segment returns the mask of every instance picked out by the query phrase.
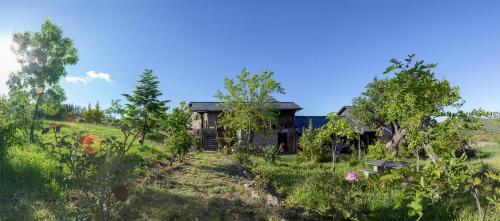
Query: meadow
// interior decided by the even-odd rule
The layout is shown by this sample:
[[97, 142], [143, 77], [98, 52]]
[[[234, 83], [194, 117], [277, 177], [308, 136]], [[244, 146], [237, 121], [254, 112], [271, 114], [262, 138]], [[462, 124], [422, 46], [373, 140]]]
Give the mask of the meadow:
[[[284, 217], [291, 219], [329, 219], [333, 217], [321, 216], [321, 199], [330, 187], [316, 183], [313, 189], [308, 183], [325, 175], [331, 176], [331, 162], [322, 162], [313, 166], [298, 155], [281, 155], [274, 164], [270, 164], [260, 155], [251, 155], [252, 165], [250, 169], [255, 175], [256, 185], [263, 184], [264, 188], [259, 191], [271, 191], [281, 198], [285, 213], [277, 213], [266, 206], [262, 199], [254, 197], [244, 186], [249, 181], [242, 176], [241, 168], [233, 157], [219, 152], [204, 152], [195, 150], [189, 153], [185, 162], [167, 166], [168, 157], [162, 144], [149, 140], [142, 148], [137, 142], [132, 148], [128, 156], [129, 162], [136, 166], [133, 172], [133, 184], [131, 188], [131, 197], [126, 203], [121, 215], [123, 220], [194, 220], [202, 218], [206, 220], [278, 220]], [[57, 162], [53, 161], [40, 144], [54, 139], [49, 135], [42, 135], [38, 132], [37, 136], [44, 139], [34, 144], [7, 147], [0, 160], [0, 220], [71, 220], [79, 215], [79, 209], [75, 203], [78, 197], [71, 190], [74, 184], [67, 178], [69, 172]], [[396, 206], [393, 198], [399, 194], [397, 189], [384, 189], [370, 192], [369, 181], [360, 178], [358, 198], [351, 206], [361, 206], [362, 220], [408, 220], [405, 210]], [[44, 122], [45, 125], [56, 123], [62, 124], [61, 135], [70, 134], [76, 131], [84, 131], [101, 137], [122, 136], [120, 130], [111, 126], [69, 122]], [[476, 220], [475, 206], [472, 200], [462, 200], [457, 216], [449, 217], [442, 205], [425, 214], [424, 220]], [[482, 140], [490, 144], [478, 148], [477, 157], [470, 162], [473, 164], [485, 163], [499, 170], [500, 144], [493, 140]], [[366, 167], [359, 161], [349, 156], [340, 156], [336, 172], [341, 180], [347, 172]], [[498, 136], [497, 127], [487, 127], [483, 134], [477, 134], [481, 139]]]

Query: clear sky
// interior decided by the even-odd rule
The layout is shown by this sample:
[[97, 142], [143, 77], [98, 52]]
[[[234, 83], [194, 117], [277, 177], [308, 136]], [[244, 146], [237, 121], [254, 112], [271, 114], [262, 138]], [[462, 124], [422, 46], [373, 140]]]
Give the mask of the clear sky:
[[111, 99], [121, 98], [121, 94], [131, 92], [144, 68], [152, 69], [160, 79], [160, 86], [165, 98], [172, 100], [171, 106], [177, 106], [179, 101], [215, 101], [215, 91], [223, 87], [223, 78], [236, 76], [244, 66], [251, 72], [258, 72], [266, 68], [273, 71], [288, 92], [279, 100], [295, 102], [304, 108], [298, 115], [324, 115], [348, 104], [363, 91], [365, 85], [376, 76], [381, 76], [390, 58], [404, 58], [407, 54], [416, 53], [418, 58], [439, 64], [436, 72], [440, 78], [448, 79], [452, 84], [460, 86], [462, 95], [467, 100], [466, 109], [481, 107], [493, 111], [500, 111], [500, 1], [376, 0], [329, 0], [247, 1], [237, 0], [119, 1], [106, 0], [98, 1], [0, 1], [0, 92], [6, 93], [4, 83], [7, 73], [17, 68], [8, 47], [12, 31], [39, 30], [46, 17], [63, 27], [65, 35], [73, 39], [81, 57], [78, 64], [68, 68], [71, 77], [62, 80], [69, 102], [84, 105], [99, 100], [102, 106], [108, 106]]

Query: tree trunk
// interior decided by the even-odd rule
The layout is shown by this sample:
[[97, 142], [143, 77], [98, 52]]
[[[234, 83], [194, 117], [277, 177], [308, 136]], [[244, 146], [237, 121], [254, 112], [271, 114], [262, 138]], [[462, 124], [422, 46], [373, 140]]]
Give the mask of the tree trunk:
[[473, 196], [475, 200], [477, 209], [478, 209], [479, 219], [477, 220], [481, 221], [484, 221], [484, 214], [483, 209], [480, 202], [479, 195], [477, 187], [474, 187], [471, 193]]
[[332, 168], [334, 174], [336, 171], [336, 136], [335, 134], [333, 139], [332, 146]]
[[424, 148], [426, 153], [431, 160], [435, 165], [438, 161], [438, 157], [434, 152], [431, 146], [429, 145], [425, 145]]
[[399, 145], [406, 135], [407, 133], [406, 129], [400, 129], [398, 126], [394, 124], [393, 127], [393, 135], [390, 141], [387, 143], [386, 148], [390, 151], [398, 151], [398, 149]]
[[141, 141], [141, 147], [145, 146], [144, 145], [146, 133], [147, 132], [143, 131], [141, 139], [140, 143]]
[[416, 158], [416, 172], [419, 173], [419, 168], [420, 158], [418, 150], [415, 152]]
[[36, 124], [37, 116], [39, 108], [40, 101], [41, 95], [38, 95], [36, 101], [35, 108], [33, 114], [31, 126], [30, 131], [30, 135], [29, 133], [30, 138], [30, 142], [33, 143], [34, 143], [34, 133]]

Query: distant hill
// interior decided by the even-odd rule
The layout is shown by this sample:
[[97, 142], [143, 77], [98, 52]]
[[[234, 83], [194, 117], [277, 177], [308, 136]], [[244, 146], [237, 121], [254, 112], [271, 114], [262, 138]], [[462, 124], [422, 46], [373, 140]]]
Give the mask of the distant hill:
[[479, 142], [496, 142], [500, 144], [500, 118], [495, 118], [497, 119], [485, 119], [481, 120], [482, 123], [484, 127], [482, 130], [477, 131], [475, 137], [474, 141]]

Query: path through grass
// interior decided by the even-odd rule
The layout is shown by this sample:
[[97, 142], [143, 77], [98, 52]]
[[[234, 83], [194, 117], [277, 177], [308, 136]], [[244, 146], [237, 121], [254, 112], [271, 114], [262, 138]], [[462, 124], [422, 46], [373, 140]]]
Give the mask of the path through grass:
[[190, 153], [187, 162], [178, 165], [169, 171], [162, 165], [156, 165], [139, 183], [125, 215], [126, 219], [143, 220], [270, 220], [277, 220], [278, 218], [268, 212], [263, 202], [251, 196], [244, 188], [245, 179], [239, 176], [240, 172], [238, 167], [231, 158], [220, 153], [206, 152]]

